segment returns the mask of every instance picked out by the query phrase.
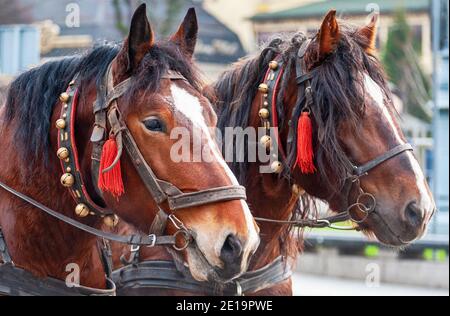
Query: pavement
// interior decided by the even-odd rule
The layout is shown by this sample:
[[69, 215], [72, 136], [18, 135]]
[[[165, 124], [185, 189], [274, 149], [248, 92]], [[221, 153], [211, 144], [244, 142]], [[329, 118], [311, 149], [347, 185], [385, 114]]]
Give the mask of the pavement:
[[449, 290], [416, 287], [400, 285], [386, 284], [381, 284], [377, 287], [368, 287], [365, 283], [365, 281], [333, 278], [331, 277], [324, 277], [302, 273], [294, 273], [293, 280], [294, 295], [299, 296], [449, 296]]

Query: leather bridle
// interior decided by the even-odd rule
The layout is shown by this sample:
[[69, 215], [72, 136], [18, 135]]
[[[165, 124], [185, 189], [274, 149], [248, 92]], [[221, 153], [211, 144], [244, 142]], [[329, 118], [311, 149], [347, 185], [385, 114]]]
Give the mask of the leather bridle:
[[[406, 143], [395, 147], [369, 161], [361, 166], [358, 166], [349, 162], [347, 167], [348, 172], [348, 176], [345, 180], [343, 190], [347, 205], [344, 211], [329, 217], [318, 219], [280, 220], [269, 219], [267, 218], [255, 217], [255, 221], [291, 225], [298, 227], [323, 228], [327, 227], [342, 230], [353, 230], [357, 227], [345, 227], [333, 225], [340, 222], [351, 221], [357, 224], [361, 224], [367, 220], [371, 213], [375, 211], [377, 202], [375, 197], [361, 188], [360, 181], [361, 177], [368, 175], [369, 171], [389, 160], [405, 152], [414, 150], [410, 144]], [[296, 104], [292, 112], [292, 116], [289, 125], [289, 131], [287, 144], [288, 150], [292, 148], [294, 129], [294, 119], [300, 112], [307, 111], [311, 113], [314, 102], [314, 94], [311, 85], [311, 81], [313, 76], [313, 72], [308, 72], [306, 67], [304, 58], [307, 50], [312, 39], [308, 39], [303, 42], [299, 49], [297, 54], [296, 73], [296, 81], [298, 88], [298, 94]], [[274, 60], [270, 62], [263, 84], [263, 99], [260, 107], [268, 110], [268, 116], [264, 118], [262, 123], [263, 127], [267, 127], [270, 121], [273, 127], [278, 127], [278, 118], [276, 101], [281, 77], [284, 71], [283, 64], [281, 56], [277, 56]], [[284, 161], [288, 160], [278, 133], [275, 141], [278, 143], [279, 152]], [[354, 203], [349, 202], [351, 193], [355, 186], [359, 194]], [[354, 215], [354, 209], [362, 215], [362, 219]]]
[[[246, 199], [245, 187], [235, 185], [212, 188], [195, 192], [185, 193], [169, 182], [159, 179], [145, 160], [123, 119], [117, 103], [118, 99], [128, 91], [131, 85], [131, 77], [114, 86], [113, 83], [112, 68], [110, 64], [102, 82], [97, 88], [97, 99], [93, 106], [95, 121], [91, 139], [93, 145], [92, 160], [92, 176], [95, 189], [100, 197], [104, 195], [97, 186], [97, 181], [100, 170], [100, 159], [103, 145], [109, 133], [114, 135], [118, 146], [118, 153], [112, 165], [107, 169], [111, 168], [120, 160], [124, 147], [145, 186], [158, 206], [158, 211], [151, 226], [150, 232], [147, 236], [136, 234], [125, 236], [99, 230], [91, 227], [51, 209], [0, 181], [0, 187], [20, 199], [53, 217], [71, 226], [102, 239], [131, 245], [133, 250], [137, 247], [171, 246], [178, 251], [185, 250], [196, 236], [173, 214], [176, 210], [189, 208], [219, 202]], [[95, 203], [88, 193], [80, 167], [75, 137], [75, 122], [79, 91], [77, 87], [77, 75], [64, 93], [59, 96], [62, 106], [60, 117], [55, 124], [58, 129], [58, 154], [63, 172], [61, 179], [61, 184], [68, 188], [77, 205], [75, 212], [79, 217], [93, 215], [102, 217], [110, 227], [114, 227], [118, 222], [118, 218], [114, 212]], [[169, 70], [161, 79], [176, 80], [186, 80], [180, 73]], [[165, 228], [169, 219], [177, 229], [174, 235], [166, 236], [161, 236]], [[0, 229], [0, 248], [5, 249], [0, 254], [6, 256], [7, 252], [6, 243]], [[185, 240], [183, 246], [177, 246], [178, 236]], [[162, 205], [165, 201], [170, 209], [167, 214]], [[8, 256], [5, 261], [13, 263]]]

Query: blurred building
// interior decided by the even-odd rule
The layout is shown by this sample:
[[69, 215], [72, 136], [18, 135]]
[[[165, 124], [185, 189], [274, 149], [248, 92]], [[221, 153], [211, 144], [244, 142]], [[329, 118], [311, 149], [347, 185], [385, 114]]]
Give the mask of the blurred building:
[[409, 24], [412, 28], [415, 39], [419, 46], [418, 50], [423, 68], [428, 75], [432, 73], [431, 32], [430, 5], [429, 0], [329, 0], [299, 5], [284, 10], [267, 12], [256, 14], [250, 18], [253, 23], [255, 36], [259, 43], [264, 42], [273, 35], [281, 32], [286, 33], [293, 33], [301, 31], [307, 34], [315, 34], [320, 26], [324, 16], [330, 9], [336, 9], [337, 13], [340, 18], [349, 19], [351, 23], [358, 25], [364, 25], [367, 21], [368, 14], [375, 10], [380, 12], [380, 24], [377, 43], [380, 48], [386, 43], [390, 27], [392, 26], [395, 14], [400, 10], [405, 10]]
[[[14, 0], [15, 7], [27, 12], [23, 22], [31, 23], [37, 28], [40, 35], [40, 45], [39, 49], [42, 62], [52, 59], [81, 53], [97, 43], [105, 41], [114, 42], [121, 42], [125, 36], [133, 12], [139, 2], [133, 0], [125, 1], [101, 0], [94, 1], [90, 0], [45, 0], [41, 1], [31, 0]], [[208, 77], [213, 78], [224, 69], [227, 65], [245, 55], [244, 49], [237, 35], [210, 13], [203, 9], [201, 1], [181, 1], [182, 5], [175, 12], [171, 11], [168, 32], [174, 32], [182, 20], [188, 8], [194, 6], [196, 9], [200, 26], [198, 43], [195, 57]], [[152, 25], [169, 19], [164, 7], [167, 1], [152, 1], [148, 0], [149, 16], [153, 16]], [[74, 4], [79, 13], [80, 18], [79, 25], [73, 25], [67, 21], [68, 17], [73, 9]], [[6, 50], [8, 39], [2, 46]], [[22, 49], [18, 49], [15, 54], [19, 53]], [[121, 18], [116, 15], [120, 12]], [[118, 27], [119, 23], [123, 28]], [[17, 71], [25, 70], [21, 68]], [[17, 72], [8, 74], [17, 74]], [[11, 55], [14, 53], [10, 50]]]
[[224, 24], [236, 33], [239, 37], [245, 48], [248, 52], [254, 52], [257, 48], [257, 42], [255, 38], [255, 34], [253, 28], [253, 23], [249, 18], [259, 13], [264, 13], [287, 9], [318, 0], [243, 0], [201, 0], [205, 9], [219, 19]]

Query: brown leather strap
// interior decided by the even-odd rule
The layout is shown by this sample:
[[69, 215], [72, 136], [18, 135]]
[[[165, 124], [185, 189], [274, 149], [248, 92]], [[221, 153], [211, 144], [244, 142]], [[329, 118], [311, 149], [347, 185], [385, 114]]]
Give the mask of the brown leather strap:
[[171, 210], [175, 210], [218, 202], [228, 201], [233, 200], [241, 199], [246, 200], [246, 191], [245, 187], [239, 186], [226, 186], [224, 187], [220, 187], [199, 191], [200, 192], [184, 193], [176, 196], [172, 196], [168, 198], [169, 206]]

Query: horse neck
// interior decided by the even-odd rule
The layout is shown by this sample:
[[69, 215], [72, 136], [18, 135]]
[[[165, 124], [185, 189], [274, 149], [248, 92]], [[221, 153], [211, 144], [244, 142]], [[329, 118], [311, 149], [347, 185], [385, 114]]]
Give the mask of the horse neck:
[[[80, 267], [80, 281], [82, 285], [94, 287], [105, 287], [104, 273], [98, 271], [101, 265], [92, 265], [92, 261], [99, 261], [96, 244], [96, 238], [84, 233], [45, 214], [41, 211], [1, 190], [0, 191], [0, 225], [4, 233], [11, 256], [16, 265], [25, 269], [40, 277], [53, 277], [64, 280], [70, 272], [65, 271], [68, 264], [75, 263]], [[50, 208], [75, 219], [74, 210], [76, 205], [66, 188], [62, 187], [59, 180], [61, 175], [60, 162], [56, 156], [57, 146], [57, 130], [53, 127], [50, 134], [51, 144], [48, 167], [41, 161], [33, 162], [34, 166], [32, 174], [23, 175], [21, 163], [14, 163], [16, 155], [14, 148], [13, 132], [17, 126], [12, 122], [2, 133], [4, 141], [0, 143], [0, 167], [0, 179], [12, 187]], [[62, 106], [58, 103], [53, 110], [51, 122], [55, 122], [59, 117]], [[98, 218], [90, 217], [82, 221], [91, 226], [100, 226]], [[87, 144], [77, 137], [81, 141], [78, 146]]]
[[[246, 186], [248, 198], [248, 202], [255, 217], [260, 217], [275, 220], [289, 220], [297, 204], [297, 197], [292, 194], [290, 185], [287, 180], [281, 179], [276, 175], [272, 174], [259, 174], [259, 165], [249, 167]], [[295, 240], [290, 236], [288, 225], [280, 225], [271, 223], [259, 222], [261, 243], [252, 260], [251, 270], [260, 268], [270, 263], [280, 255], [287, 255], [291, 256], [296, 254], [295, 247]]]

